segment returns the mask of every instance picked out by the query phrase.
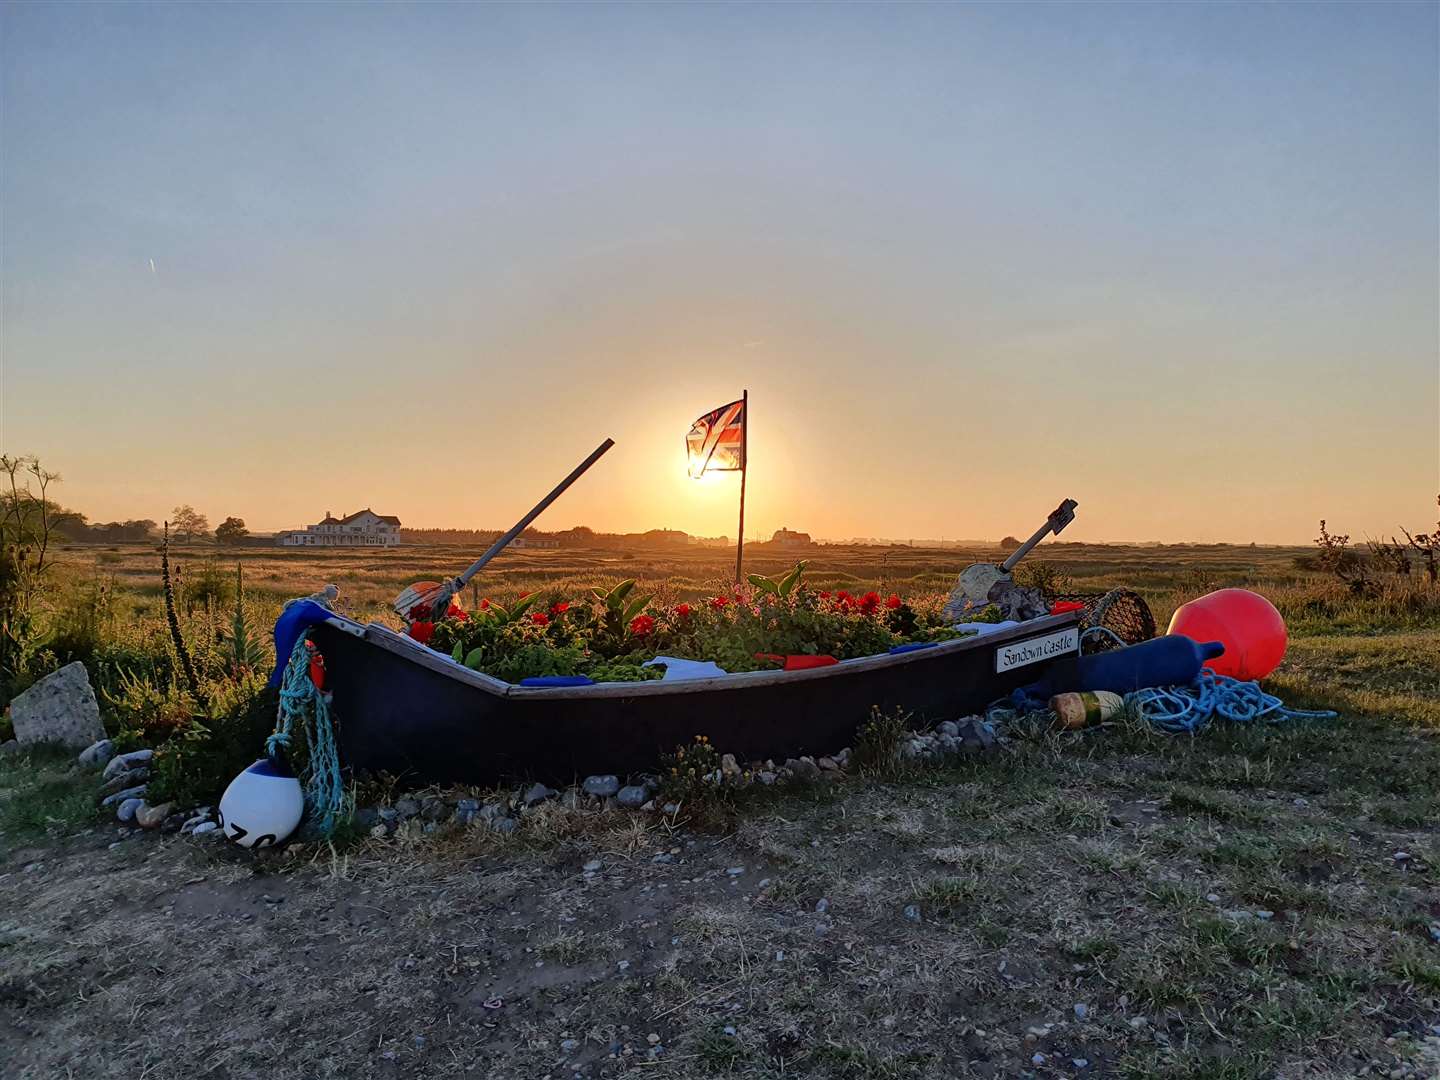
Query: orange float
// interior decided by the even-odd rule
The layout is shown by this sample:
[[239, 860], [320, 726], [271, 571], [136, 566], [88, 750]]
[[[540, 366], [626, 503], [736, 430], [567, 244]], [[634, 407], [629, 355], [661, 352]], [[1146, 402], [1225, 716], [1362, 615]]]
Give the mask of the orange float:
[[1199, 642], [1220, 641], [1226, 646], [1223, 655], [1206, 662], [1205, 666], [1216, 673], [1248, 681], [1264, 678], [1278, 666], [1287, 651], [1288, 635], [1283, 618], [1271, 602], [1255, 592], [1237, 588], [1226, 588], [1209, 593], [1178, 608], [1172, 617], [1166, 633], [1183, 635]]

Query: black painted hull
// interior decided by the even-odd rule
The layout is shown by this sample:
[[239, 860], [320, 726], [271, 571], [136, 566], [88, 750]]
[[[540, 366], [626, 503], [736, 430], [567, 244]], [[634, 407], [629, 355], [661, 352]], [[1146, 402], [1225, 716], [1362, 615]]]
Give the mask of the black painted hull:
[[[741, 761], [832, 753], [848, 745], [873, 708], [909, 711], [917, 723], [964, 716], [1042, 676], [1052, 663], [1074, 653], [1067, 645], [1078, 618], [1072, 614], [1041, 619], [998, 633], [905, 654], [880, 657], [808, 671], [746, 675], [686, 683], [659, 682], [543, 690], [508, 686], [467, 672], [438, 655], [372, 629], [321, 624], [310, 633], [325, 658], [343, 761], [351, 770], [393, 773], [415, 780], [482, 784], [523, 777], [561, 783], [593, 773], [627, 774], [656, 768], [660, 756], [700, 734]], [[1065, 649], [1002, 672], [997, 670], [997, 651], [1026, 642], [1054, 642], [1059, 636]]]

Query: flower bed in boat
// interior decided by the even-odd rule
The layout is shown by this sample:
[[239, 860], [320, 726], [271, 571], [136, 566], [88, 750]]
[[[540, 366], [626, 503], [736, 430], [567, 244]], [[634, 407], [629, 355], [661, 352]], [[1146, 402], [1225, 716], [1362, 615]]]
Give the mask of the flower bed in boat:
[[641, 666], [656, 655], [713, 662], [728, 672], [775, 669], [783, 656], [829, 656], [839, 660], [884, 653], [897, 645], [936, 642], [963, 636], [942, 619], [940, 597], [908, 602], [896, 594], [815, 591], [803, 584], [804, 561], [785, 574], [772, 577], [750, 575], [749, 584], [695, 603], [656, 604], [651, 597], [639, 594], [634, 579], [581, 597], [535, 591], [508, 607], [483, 599], [475, 612], [465, 612], [456, 607], [440, 622], [412, 624], [411, 635], [471, 668], [510, 682], [541, 676], [585, 676], [597, 682], [661, 679], [663, 668]]

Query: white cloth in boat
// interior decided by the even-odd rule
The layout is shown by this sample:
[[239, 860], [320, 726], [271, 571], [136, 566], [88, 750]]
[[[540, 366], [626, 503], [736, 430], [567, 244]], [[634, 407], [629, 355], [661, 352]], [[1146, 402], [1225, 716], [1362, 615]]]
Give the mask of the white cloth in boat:
[[663, 656], [657, 656], [641, 665], [645, 667], [663, 666], [666, 671], [661, 681], [677, 681], [710, 678], [729, 674], [715, 662], [699, 661]]

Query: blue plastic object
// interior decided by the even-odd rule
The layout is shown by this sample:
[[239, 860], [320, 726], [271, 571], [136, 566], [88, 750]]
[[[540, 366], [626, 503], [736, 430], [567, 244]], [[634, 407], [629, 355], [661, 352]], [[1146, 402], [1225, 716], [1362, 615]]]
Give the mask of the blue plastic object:
[[570, 687], [594, 685], [594, 680], [582, 675], [573, 676], [540, 676], [524, 678], [520, 681], [519, 686], [540, 688], [547, 687]]
[[316, 602], [306, 599], [289, 603], [283, 610], [274, 627], [276, 666], [268, 682], [270, 687], [279, 687], [286, 667], [298, 641], [314, 626], [323, 623], [335, 614]]
[[941, 642], [915, 642], [896, 645], [888, 649], [888, 654], [893, 655], [902, 654], [921, 650], [933, 647]]
[[1206, 662], [1223, 654], [1225, 646], [1219, 642], [1198, 643], [1185, 636], [1176, 634], [1159, 637], [1117, 650], [1073, 658], [1054, 664], [1044, 678], [1017, 691], [1017, 695], [1043, 702], [1055, 694], [1071, 691], [1109, 691], [1123, 695], [1151, 687], [1187, 685], [1193, 682]]

